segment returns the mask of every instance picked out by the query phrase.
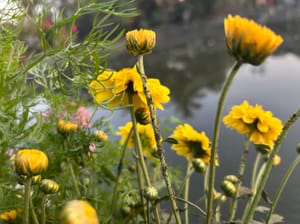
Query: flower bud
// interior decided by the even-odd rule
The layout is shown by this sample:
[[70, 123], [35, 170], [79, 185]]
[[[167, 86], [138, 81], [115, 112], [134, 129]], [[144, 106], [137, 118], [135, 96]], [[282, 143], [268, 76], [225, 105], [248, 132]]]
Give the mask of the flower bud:
[[205, 163], [202, 159], [198, 158], [194, 158], [193, 160], [192, 158], [192, 164], [196, 172], [203, 173], [205, 172], [207, 167]]
[[57, 124], [57, 131], [61, 134], [63, 135], [68, 134], [73, 131], [76, 131], [78, 129], [78, 125], [73, 123], [69, 121], [59, 120]]
[[99, 222], [96, 211], [87, 201], [81, 200], [73, 200], [68, 202], [67, 202], [60, 215], [60, 224], [98, 224]]
[[224, 180], [230, 181], [231, 183], [236, 184], [240, 181], [238, 177], [234, 175], [228, 175], [224, 177]]
[[[17, 181], [20, 185], [24, 185], [24, 183], [27, 178], [27, 176], [23, 175], [18, 175]], [[32, 179], [31, 185], [34, 185], [40, 182], [41, 178], [41, 175], [35, 175], [37, 176], [33, 176]]]
[[255, 144], [255, 147], [257, 151], [263, 154], [268, 154], [271, 150], [271, 149], [268, 145], [262, 144]]
[[227, 180], [225, 180], [221, 183], [221, 187], [225, 195], [229, 197], [234, 197], [237, 191], [236, 186], [231, 182]]
[[151, 123], [151, 118], [149, 110], [145, 108], [141, 107], [141, 108], [136, 109], [135, 114], [135, 116], [138, 122], [143, 125], [146, 125]]
[[39, 188], [42, 192], [46, 194], [50, 194], [57, 193], [59, 191], [59, 187], [58, 183], [52, 180], [48, 179], [44, 179], [40, 182], [39, 187]]
[[29, 176], [33, 176], [38, 175], [42, 173], [47, 169], [48, 165], [48, 159], [47, 155], [43, 152], [39, 150], [35, 149], [24, 149], [17, 151], [17, 152], [14, 158], [14, 166], [15, 172], [19, 175]]
[[126, 47], [129, 52], [134, 55], [140, 55], [147, 54], [151, 53], [151, 52], [154, 47], [156, 43], [156, 36], [155, 32], [151, 30], [141, 29], [139, 30], [133, 30], [126, 33]]
[[104, 142], [108, 140], [108, 136], [104, 131], [100, 130], [95, 130], [94, 132], [94, 136], [99, 140]]
[[147, 200], [152, 201], [156, 200], [158, 197], [158, 193], [157, 189], [152, 186], [147, 187], [144, 191], [144, 196]]

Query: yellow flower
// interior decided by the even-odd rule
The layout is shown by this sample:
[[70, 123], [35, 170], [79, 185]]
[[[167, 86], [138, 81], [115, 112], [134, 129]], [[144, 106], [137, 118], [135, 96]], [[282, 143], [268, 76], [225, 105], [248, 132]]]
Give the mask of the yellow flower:
[[[144, 125], [138, 124], [137, 123], [137, 127], [141, 142], [144, 154], [144, 156], [149, 158], [153, 158], [153, 156], [156, 152], [156, 141], [154, 136], [154, 132], [151, 124]], [[121, 136], [120, 145], [124, 145], [127, 139], [129, 134], [132, 127], [132, 122], [128, 122], [126, 125], [119, 127], [119, 131], [116, 133]], [[134, 145], [134, 135], [133, 132], [129, 139], [128, 143], [128, 147], [133, 147]]]
[[73, 123], [69, 121], [65, 121], [60, 119], [57, 123], [57, 129], [60, 134], [67, 134], [73, 131], [76, 131], [78, 129], [78, 125]]
[[50, 179], [44, 179], [40, 182], [39, 187], [39, 188], [43, 193], [47, 194], [51, 194], [56, 193], [59, 191], [59, 184], [56, 182]]
[[[188, 124], [184, 124], [182, 125], [178, 125], [171, 136], [170, 137], [175, 139], [177, 142], [177, 144], [172, 144], [171, 149], [175, 150], [177, 154], [181, 156], [185, 156], [187, 160], [198, 158], [202, 159], [203, 162], [207, 164], [210, 162], [210, 153], [211, 155], [210, 141], [208, 137], [206, 136], [205, 132], [200, 132], [200, 133], [193, 129], [193, 127]], [[218, 164], [217, 160], [215, 164]]]
[[87, 201], [81, 200], [73, 200], [68, 202], [67, 202], [60, 215], [60, 223], [63, 224], [98, 224], [99, 222], [96, 211], [95, 210]]
[[156, 43], [156, 35], [154, 31], [145, 29], [142, 29], [138, 30], [133, 30], [126, 33], [126, 47], [129, 52], [134, 55], [141, 55], [151, 53], [151, 52], [154, 47]]
[[281, 121], [277, 118], [273, 117], [272, 112], [268, 111], [264, 111], [261, 105], [257, 105], [253, 106], [249, 105], [247, 101], [244, 101], [241, 105], [233, 106], [231, 110], [228, 115], [224, 117], [223, 122], [227, 127], [235, 129], [238, 133], [242, 134], [249, 135], [249, 140], [257, 144], [263, 144], [268, 146], [272, 148], [275, 140], [276, 140], [282, 129], [282, 125]]
[[273, 31], [266, 27], [258, 24], [252, 20], [247, 19], [241, 17], [237, 15], [233, 17], [232, 15], [228, 15], [228, 17], [224, 21], [224, 25], [226, 40], [226, 44], [230, 54], [234, 56], [236, 60], [242, 63], [249, 63], [253, 65], [258, 65], [262, 63], [266, 57], [270, 55], [280, 46], [283, 41], [282, 36], [276, 35]]
[[[135, 67], [131, 68], [124, 68], [117, 72], [105, 72], [99, 75], [97, 79], [92, 81], [89, 86], [90, 92], [94, 97], [97, 104], [106, 104], [109, 108], [113, 108], [119, 105], [127, 106], [129, 103], [128, 94], [131, 94], [134, 108], [135, 109], [142, 107], [147, 107], [147, 103], [143, 88], [143, 84], [140, 76]], [[170, 99], [169, 94], [170, 92], [168, 88], [160, 84], [160, 81], [157, 79], [148, 79], [147, 82], [154, 106], [162, 110], [164, 109], [161, 103], [167, 103]]]
[[109, 137], [108, 136], [104, 131], [100, 130], [95, 130], [94, 132], [94, 136], [101, 141], [105, 142], [106, 141], [107, 141]]
[[14, 158], [14, 166], [15, 171], [18, 175], [33, 176], [38, 175], [42, 173], [47, 169], [48, 165], [48, 159], [47, 155], [43, 152], [39, 150], [35, 149], [24, 149], [17, 151], [17, 152]]
[[14, 209], [12, 210], [6, 211], [0, 214], [0, 219], [2, 224], [2, 222], [4, 223], [11, 224], [15, 223], [19, 223], [20, 219], [18, 222], [18, 215], [23, 211], [20, 209]]

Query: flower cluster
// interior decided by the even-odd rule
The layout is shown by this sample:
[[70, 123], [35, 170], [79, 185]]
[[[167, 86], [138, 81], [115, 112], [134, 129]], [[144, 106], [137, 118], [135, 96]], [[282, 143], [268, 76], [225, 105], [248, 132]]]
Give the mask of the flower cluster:
[[173, 144], [171, 148], [176, 151], [178, 155], [186, 157], [187, 161], [196, 158], [200, 158], [204, 162], [209, 165], [210, 159], [210, 152], [211, 154], [210, 142], [209, 138], [206, 136], [205, 132], [200, 132], [200, 133], [193, 129], [193, 127], [188, 124], [184, 124], [182, 125], [178, 125], [171, 136], [170, 137], [175, 139], [177, 142], [177, 144]]
[[[89, 88], [90, 93], [94, 96], [95, 102], [98, 104], [106, 104], [109, 108], [113, 108], [119, 105], [125, 106], [133, 104], [135, 110], [142, 107], [143, 108], [147, 107], [146, 97], [143, 90], [143, 84], [140, 76], [135, 66], [131, 68], [124, 68], [117, 72], [113, 71], [105, 71], [98, 76], [96, 81], [95, 79], [90, 83]], [[147, 80], [147, 84], [152, 97], [154, 107], [164, 110], [163, 104], [169, 102], [170, 98], [169, 95], [170, 91], [167, 87], [162, 85], [158, 79], [150, 78]], [[129, 97], [132, 97], [132, 102], [129, 102]]]
[[273, 117], [272, 112], [270, 111], [264, 111], [261, 105], [257, 105], [253, 106], [246, 101], [244, 101], [241, 105], [233, 106], [231, 110], [228, 115], [224, 117], [223, 122], [227, 127], [235, 129], [238, 133], [248, 135], [250, 140], [256, 144], [263, 144], [268, 146], [272, 149], [275, 140], [276, 140], [282, 129], [282, 125], [281, 121], [277, 118]]
[[224, 26], [226, 39], [226, 43], [229, 53], [234, 56], [236, 60], [242, 63], [249, 63], [253, 65], [259, 65], [280, 46], [283, 41], [282, 37], [276, 34], [268, 28], [260, 25], [251, 20], [238, 16], [234, 16], [229, 15], [224, 21]]

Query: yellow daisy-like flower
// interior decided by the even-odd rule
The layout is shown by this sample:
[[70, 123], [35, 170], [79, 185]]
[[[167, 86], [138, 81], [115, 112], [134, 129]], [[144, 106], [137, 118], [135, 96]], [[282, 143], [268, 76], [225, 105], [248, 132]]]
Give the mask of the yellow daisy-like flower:
[[[140, 76], [135, 66], [132, 68], [125, 68], [117, 72], [105, 72], [99, 75], [97, 79], [92, 81], [89, 86], [90, 92], [94, 96], [96, 103], [100, 104], [102, 103], [107, 104], [108, 107], [113, 108], [119, 105], [125, 106], [129, 104], [128, 94], [131, 94], [134, 108], [135, 110], [142, 107], [147, 107], [147, 103], [143, 88], [143, 84]], [[167, 87], [161, 85], [159, 80], [149, 78], [147, 82], [150, 93], [152, 96], [153, 105], [158, 108], [162, 110], [164, 109], [162, 104], [167, 103], [170, 99], [169, 95], [170, 91]]]
[[126, 33], [126, 47], [129, 52], [134, 55], [140, 55], [147, 54], [151, 53], [151, 52], [154, 47], [156, 43], [156, 34], [154, 31], [145, 29], [141, 29], [139, 30], [135, 29]]
[[98, 224], [99, 222], [98, 217], [96, 211], [87, 201], [81, 200], [72, 200], [67, 203], [63, 209], [60, 215], [60, 223], [63, 224]]
[[[137, 127], [141, 142], [145, 158], [146, 157], [151, 157], [151, 159], [156, 152], [156, 141], [154, 136], [154, 132], [152, 127], [151, 124], [144, 125], [138, 124], [137, 123]], [[120, 145], [124, 145], [127, 139], [129, 134], [132, 127], [132, 122], [128, 122], [123, 126], [119, 127], [119, 131], [116, 134], [121, 136]], [[134, 135], [132, 134], [129, 139], [128, 142], [128, 147], [133, 147], [134, 145]]]
[[200, 133], [193, 129], [193, 127], [188, 124], [184, 124], [182, 125], [178, 125], [171, 136], [170, 137], [175, 139], [177, 142], [177, 144], [172, 144], [171, 149], [175, 150], [178, 155], [186, 157], [187, 160], [198, 158], [203, 159], [201, 160], [207, 164], [210, 162], [210, 155], [211, 153], [210, 142], [209, 138], [206, 136], [205, 132], [200, 132]]
[[61, 134], [66, 135], [64, 134], [69, 134], [70, 132], [75, 131], [78, 129], [78, 125], [73, 123], [69, 121], [65, 121], [61, 119], [59, 121], [58, 119], [57, 126], [57, 131]]
[[19, 220], [18, 219], [19, 214], [23, 211], [20, 209], [14, 209], [12, 210], [6, 211], [0, 214], [0, 218], [1, 222], [9, 224], [18, 223], [21, 221]]
[[270, 29], [264, 26], [258, 24], [252, 20], [247, 19], [241, 17], [237, 15], [233, 17], [232, 15], [228, 15], [228, 17], [224, 21], [224, 25], [226, 40], [226, 44], [230, 54], [234, 56], [236, 60], [242, 63], [249, 63], [253, 65], [259, 65], [281, 45], [284, 39], [281, 36], [277, 35]]
[[281, 121], [277, 118], [273, 117], [272, 112], [270, 111], [264, 111], [261, 105], [257, 105], [253, 106], [249, 105], [247, 101], [244, 101], [241, 105], [233, 106], [231, 110], [228, 115], [224, 117], [223, 121], [226, 126], [230, 128], [236, 129], [237, 132], [241, 134], [249, 135], [249, 140], [257, 144], [263, 144], [268, 146], [272, 148], [275, 140], [276, 140], [282, 129], [282, 125]]
[[48, 165], [48, 159], [47, 155], [43, 152], [39, 150], [35, 149], [24, 149], [17, 151], [15, 157], [14, 155], [13, 164], [13, 168], [15, 172], [19, 175], [32, 176], [38, 175], [42, 173], [47, 169]]

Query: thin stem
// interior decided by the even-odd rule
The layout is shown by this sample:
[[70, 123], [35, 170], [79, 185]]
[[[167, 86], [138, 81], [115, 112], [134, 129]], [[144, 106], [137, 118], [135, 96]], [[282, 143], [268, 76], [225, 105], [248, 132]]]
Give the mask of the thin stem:
[[265, 171], [262, 176], [262, 178], [258, 186], [257, 192], [255, 194], [252, 202], [249, 208], [249, 210], [245, 210], [243, 217], [243, 224], [247, 224], [250, 223], [255, 211], [255, 209], [261, 197], [261, 195], [268, 179], [270, 173], [273, 165], [273, 161], [275, 156], [278, 152], [282, 143], [286, 136], [290, 127], [296, 122], [300, 115], [300, 109], [297, 110], [288, 120], [284, 126], [282, 131], [276, 141], [273, 149], [270, 154], [269, 159], [268, 159]]
[[257, 176], [257, 171], [261, 157], [261, 153], [258, 153], [254, 162], [252, 174], [251, 179], [251, 189], [254, 193], [253, 189], [254, 190], [255, 183]]
[[[191, 169], [192, 167], [192, 163], [189, 159], [187, 166], [185, 182], [184, 196], [184, 200], [187, 201], [189, 201], [189, 191], [190, 177], [192, 173]], [[184, 214], [184, 223], [187, 224], [189, 223], [189, 208], [188, 204], [186, 204]]]
[[174, 197], [175, 197], [172, 187], [168, 171], [168, 166], [165, 158], [165, 154], [164, 150], [162, 146], [161, 137], [155, 110], [150, 92], [147, 83], [147, 77], [144, 70], [143, 57], [143, 55], [139, 55], [138, 58], [137, 65], [137, 69], [142, 79], [144, 92], [146, 96], [147, 102], [149, 109], [151, 118], [151, 122], [154, 132], [155, 139], [156, 141], [157, 151], [160, 162], [162, 173], [170, 198], [173, 213], [177, 224], [181, 224], [181, 221], [178, 208]]
[[230, 86], [241, 65], [241, 63], [240, 62], [236, 62], [229, 75], [225, 82], [224, 86], [221, 92], [221, 94], [219, 98], [217, 111], [215, 119], [214, 130], [214, 134], [212, 144], [211, 155], [209, 171], [208, 197], [207, 204], [207, 217], [206, 222], [207, 224], [211, 224], [213, 221], [214, 214], [213, 213], [213, 194], [215, 178], [215, 161], [217, 156], [218, 146], [219, 135], [221, 123], [221, 119], [224, 105], [227, 94]]
[[242, 156], [240, 162], [239, 174], [238, 179], [239, 177], [239, 181], [237, 184], [236, 189], [236, 193], [234, 197], [232, 205], [232, 209], [230, 211], [230, 222], [235, 218], [235, 214], [238, 206], [238, 201], [240, 188], [242, 184], [243, 180], [244, 173], [247, 159], [249, 150], [249, 139], [247, 136], [246, 139], [244, 143], [244, 148]]
[[42, 224], [46, 224], [46, 206], [47, 194], [43, 194], [41, 204], [42, 215], [41, 213]]
[[[75, 186], [75, 191], [78, 199], [79, 197], [80, 199], [81, 195], [78, 184], [76, 176], [74, 170], [71, 160], [68, 157], [67, 159], [67, 163], [71, 176], [71, 178], [73, 182], [74, 188]], [[64, 139], [63, 146], [64, 151], [67, 151], [67, 139]]]
[[129, 140], [131, 137], [133, 130], [133, 128], [131, 128], [129, 133], [123, 146], [123, 147], [120, 160], [118, 165], [116, 181], [115, 186], [113, 191], [113, 195], [111, 204], [111, 208], [110, 215], [107, 221], [107, 222], [111, 220], [115, 207], [116, 198], [118, 190], [119, 182], [123, 167], [123, 163], [125, 155], [126, 150], [128, 145]]
[[24, 209], [24, 218], [23, 223], [25, 224], [29, 224], [29, 212], [31, 192], [31, 188], [32, 178], [31, 176], [27, 176], [27, 177], [24, 184], [25, 186], [25, 193], [24, 200], [25, 198]]
[[276, 193], [273, 201], [269, 211], [268, 214], [267, 218], [265, 223], [268, 224], [270, 223], [270, 220], [273, 213], [276, 207], [282, 193], [282, 192], [286, 185], [289, 178], [293, 172], [300, 161], [300, 156], [299, 153], [294, 161], [293, 161], [288, 170], [285, 174]]
[[34, 224], [39, 224], [39, 222], [35, 211], [34, 208], [32, 200], [32, 197], [30, 197], [30, 208]]
[[[143, 174], [147, 187], [151, 186], [151, 184], [149, 176], [148, 171], [144, 158], [142, 146], [140, 138], [138, 131], [137, 125], [137, 121], [135, 115], [133, 106], [132, 108], [131, 106], [130, 110], [133, 127], [134, 136], [136, 151], [137, 149], [139, 163], [141, 167]], [[154, 210], [154, 214], [156, 222], [157, 223], [159, 224], [160, 222], [160, 221], [158, 209], [155, 205]], [[129, 103], [132, 104], [132, 95], [130, 94], [128, 94], [129, 98]]]
[[174, 198], [178, 201], [183, 202], [195, 208], [204, 216], [206, 216], [206, 215], [205, 211], [195, 204], [189, 201], [187, 201], [181, 198], [175, 196]]

